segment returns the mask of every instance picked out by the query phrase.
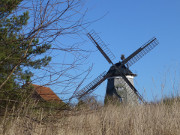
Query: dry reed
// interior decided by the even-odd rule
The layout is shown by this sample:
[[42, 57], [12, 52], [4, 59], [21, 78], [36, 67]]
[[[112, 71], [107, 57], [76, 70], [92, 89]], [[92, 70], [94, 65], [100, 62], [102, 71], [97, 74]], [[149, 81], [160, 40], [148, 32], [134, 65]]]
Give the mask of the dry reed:
[[155, 104], [131, 106], [132, 105], [122, 106], [113, 106], [111, 105], [94, 110], [83, 109], [78, 111], [58, 112], [55, 113], [54, 111], [48, 113], [41, 109], [34, 111], [30, 109], [26, 108], [21, 110], [21, 113], [17, 113], [17, 110], [10, 114], [6, 112], [0, 119], [0, 134], [9, 135], [102, 135], [163, 135], [180, 135], [180, 103], [174, 102], [173, 104], [169, 105], [163, 103]]

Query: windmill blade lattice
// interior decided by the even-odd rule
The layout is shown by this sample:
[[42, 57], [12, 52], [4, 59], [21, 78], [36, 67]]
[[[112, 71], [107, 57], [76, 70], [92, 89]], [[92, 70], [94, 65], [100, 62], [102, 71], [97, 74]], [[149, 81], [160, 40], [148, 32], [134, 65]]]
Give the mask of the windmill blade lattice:
[[89, 84], [86, 86], [81, 90], [74, 94], [76, 95], [73, 96], [78, 97], [78, 99], [82, 98], [84, 96], [93, 92], [97, 87], [99, 85], [107, 78], [107, 74], [105, 70], [102, 74], [101, 74], [96, 78]]
[[126, 67], [130, 67], [131, 66], [144, 56], [146, 54], [149, 52], [159, 44], [157, 39], [155, 37], [153, 38], [143, 45], [128, 57], [124, 60], [123, 59], [122, 64], [128, 66]]
[[87, 34], [88, 38], [91, 40], [102, 54], [110, 64], [113, 64], [112, 60], [115, 58], [114, 54], [109, 50], [107, 46], [95, 32], [96, 31], [92, 30], [88, 33]]
[[[138, 91], [137, 90], [131, 83], [123, 73], [122, 76], [122, 77], [124, 80], [129, 86], [132, 90], [132, 93], [133, 91], [142, 103], [145, 103], [145, 101]], [[131, 94], [131, 93], [130, 92], [130, 94]]]

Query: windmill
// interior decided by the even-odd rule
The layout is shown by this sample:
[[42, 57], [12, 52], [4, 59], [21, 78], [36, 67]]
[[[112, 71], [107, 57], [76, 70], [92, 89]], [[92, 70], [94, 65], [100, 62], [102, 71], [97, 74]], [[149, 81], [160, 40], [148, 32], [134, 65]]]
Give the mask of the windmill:
[[145, 101], [143, 98], [134, 86], [133, 82], [133, 78], [137, 75], [131, 72], [129, 68], [131, 66], [135, 63], [146, 54], [152, 50], [152, 49], [158, 45], [158, 40], [154, 37], [147, 42], [126, 58], [125, 58], [123, 54], [121, 57], [121, 61], [118, 62], [114, 64], [112, 61], [115, 58], [112, 52], [108, 49], [106, 45], [96, 33], [92, 30], [91, 32], [87, 33], [88, 38], [92, 41], [97, 48], [109, 63], [111, 66], [108, 72], [104, 72], [101, 74], [85, 87], [74, 94], [74, 96], [80, 99], [89, 94], [93, 92], [101, 83], [107, 79], [106, 98], [107, 99], [114, 99], [121, 102], [126, 103], [137, 103], [141, 102], [144, 103]]

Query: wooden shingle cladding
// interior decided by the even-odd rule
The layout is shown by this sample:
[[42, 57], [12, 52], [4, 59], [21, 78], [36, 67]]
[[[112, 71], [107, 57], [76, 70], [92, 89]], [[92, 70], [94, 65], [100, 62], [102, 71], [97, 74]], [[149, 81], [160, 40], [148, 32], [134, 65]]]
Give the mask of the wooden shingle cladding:
[[34, 84], [30, 84], [33, 86], [35, 93], [33, 94], [33, 98], [41, 100], [39, 99], [42, 99], [46, 101], [53, 101], [62, 102], [62, 100], [48, 87], [46, 87]]

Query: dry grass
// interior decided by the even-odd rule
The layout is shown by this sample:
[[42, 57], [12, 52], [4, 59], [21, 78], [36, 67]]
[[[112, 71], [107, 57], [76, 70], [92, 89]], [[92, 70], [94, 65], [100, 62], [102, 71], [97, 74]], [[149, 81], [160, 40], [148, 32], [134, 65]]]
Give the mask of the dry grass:
[[78, 111], [64, 112], [48, 112], [44, 112], [42, 108], [33, 112], [31, 108], [22, 109], [21, 111], [15, 110], [11, 112], [11, 116], [7, 113], [1, 117], [0, 122], [0, 134], [9, 135], [101, 135], [99, 134], [106, 135], [180, 135], [180, 103], [174, 102], [173, 104], [169, 105], [162, 104], [130, 106], [110, 106], [112, 105], [95, 110], [88, 110], [86, 109]]

